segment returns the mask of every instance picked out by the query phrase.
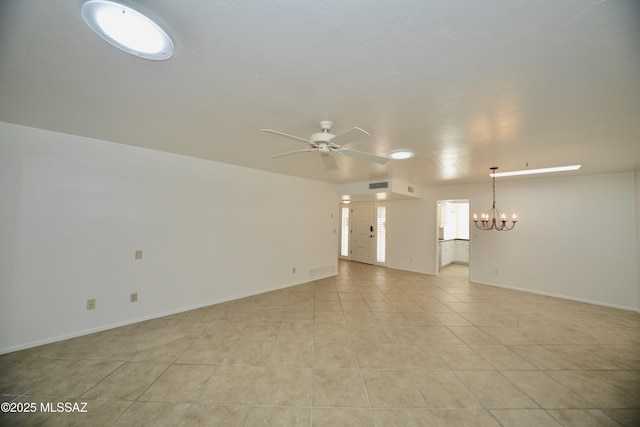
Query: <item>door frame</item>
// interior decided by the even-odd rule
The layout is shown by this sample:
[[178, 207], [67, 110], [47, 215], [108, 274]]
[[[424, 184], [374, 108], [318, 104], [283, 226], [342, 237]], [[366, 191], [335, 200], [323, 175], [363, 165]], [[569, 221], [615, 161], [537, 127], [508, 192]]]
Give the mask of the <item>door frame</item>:
[[[377, 262], [377, 255], [378, 234], [377, 225], [377, 208], [382, 206], [386, 208], [386, 216], [388, 221], [389, 211], [389, 207], [387, 203], [371, 201], [353, 202], [347, 205], [340, 202], [340, 213], [339, 218], [340, 224], [339, 231], [339, 238], [338, 255], [339, 259], [343, 259], [353, 261], [352, 252], [353, 244], [352, 225], [353, 213], [352, 211], [354, 206], [371, 205], [374, 231], [374, 239], [372, 251], [373, 253], [373, 263], [368, 265], [386, 266], [388, 262]], [[342, 229], [342, 208], [345, 207], [349, 208], [349, 238], [348, 242], [349, 248], [349, 255], [345, 256], [341, 255]], [[385, 239], [385, 248], [386, 258], [388, 261], [389, 257], [387, 239]]]
[[[470, 208], [471, 202], [470, 198], [466, 197], [460, 198], [446, 198], [438, 199], [434, 205], [435, 209], [435, 219], [436, 217], [434, 233], [435, 241], [435, 255], [434, 259], [435, 275], [438, 276], [440, 271], [440, 220], [440, 213], [439, 204], [442, 202], [461, 202], [466, 201]], [[469, 247], [471, 250], [471, 239], [472, 233], [471, 224], [469, 224], [469, 234], [468, 238], [469, 242]], [[468, 267], [469, 269], [469, 276], [470, 278], [471, 266], [471, 257], [469, 257]], [[468, 220], [470, 223], [470, 216]]]

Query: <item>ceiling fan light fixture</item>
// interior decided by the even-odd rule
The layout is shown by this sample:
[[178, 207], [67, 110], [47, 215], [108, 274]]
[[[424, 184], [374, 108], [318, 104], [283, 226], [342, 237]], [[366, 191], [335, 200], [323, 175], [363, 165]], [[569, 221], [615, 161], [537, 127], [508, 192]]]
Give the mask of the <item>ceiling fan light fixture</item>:
[[415, 156], [415, 154], [412, 150], [406, 149], [397, 149], [399, 150], [394, 150], [388, 153], [387, 157], [394, 160], [403, 160], [411, 158]]
[[132, 8], [112, 1], [104, 0], [89, 0], [82, 5], [81, 14], [86, 23], [97, 35], [110, 44], [125, 52], [141, 58], [153, 60], [165, 60], [171, 58], [174, 52], [174, 46], [172, 41], [164, 30], [156, 23], [148, 17]]

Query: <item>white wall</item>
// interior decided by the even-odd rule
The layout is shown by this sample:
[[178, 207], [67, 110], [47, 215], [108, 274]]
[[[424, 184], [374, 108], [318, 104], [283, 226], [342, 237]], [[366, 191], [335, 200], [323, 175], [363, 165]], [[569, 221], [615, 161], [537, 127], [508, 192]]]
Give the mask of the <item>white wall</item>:
[[[11, 351], [157, 316], [237, 298], [309, 281], [311, 269], [337, 265], [337, 235], [332, 232], [338, 228], [338, 198], [333, 185], [193, 158], [29, 128], [0, 122], [0, 353]], [[86, 300], [95, 297], [97, 309], [86, 311]], [[129, 303], [130, 292], [139, 292], [139, 302]], [[133, 259], [137, 249], [143, 250], [143, 260]]]
[[423, 199], [416, 199], [390, 200], [385, 202], [387, 209], [386, 234], [387, 244], [387, 267], [429, 274], [435, 274], [436, 269], [436, 257], [435, 246], [437, 239], [437, 203], [431, 204], [429, 194]]
[[470, 234], [469, 225], [470, 227], [469, 218], [470, 214], [469, 209], [469, 202], [461, 202], [456, 204], [457, 208], [457, 238], [462, 239], [469, 239]]
[[448, 240], [457, 238], [458, 230], [458, 213], [456, 204], [442, 201], [440, 204], [444, 218], [445, 223], [444, 230], [443, 239]]
[[466, 201], [451, 201], [453, 202], [440, 201], [439, 204], [442, 210], [446, 205], [447, 216], [448, 216], [444, 229], [443, 238], [444, 240], [453, 239], [469, 239], [469, 203]]
[[[634, 310], [639, 306], [638, 261], [635, 204], [634, 173], [626, 173], [497, 181], [497, 206], [508, 213], [517, 212], [520, 220], [515, 229], [508, 232], [483, 232], [471, 227], [470, 246], [470, 276], [473, 281]], [[436, 200], [470, 198], [470, 211], [479, 213], [491, 207], [491, 185], [489, 180], [485, 185], [445, 186], [426, 188], [424, 201], [388, 201], [388, 224], [389, 266], [432, 274], [436, 273]], [[411, 239], [410, 245], [403, 244], [406, 239]]]

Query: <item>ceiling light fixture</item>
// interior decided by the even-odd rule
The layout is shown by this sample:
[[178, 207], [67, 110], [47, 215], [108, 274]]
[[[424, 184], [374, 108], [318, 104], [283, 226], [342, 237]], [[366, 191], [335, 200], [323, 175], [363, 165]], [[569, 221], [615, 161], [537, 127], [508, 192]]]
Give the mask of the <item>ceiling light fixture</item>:
[[512, 176], [533, 174], [546, 173], [556, 172], [571, 171], [580, 169], [581, 165], [569, 165], [571, 166], [552, 167], [548, 168], [532, 169], [516, 171], [509, 172], [493, 173], [489, 176], [496, 177], [505, 177]]
[[165, 60], [171, 58], [174, 52], [173, 42], [162, 28], [148, 17], [137, 11], [127, 6], [112, 1], [100, 0], [91, 0], [83, 3], [81, 11], [84, 20], [93, 31], [105, 41], [127, 53], [143, 58], [153, 60]]
[[493, 189], [493, 204], [491, 209], [481, 214], [480, 221], [476, 213], [473, 215], [475, 224], [478, 229], [483, 230], [509, 231], [509, 230], [513, 229], [517, 222], [516, 215], [513, 213], [511, 225], [507, 225], [506, 215], [500, 210], [496, 208], [495, 193], [495, 180], [497, 167], [491, 167], [492, 173], [491, 172]]
[[391, 151], [387, 156], [388, 158], [396, 160], [402, 160], [411, 158], [415, 156], [415, 154], [412, 150], [406, 149], [399, 149], [397, 150]]

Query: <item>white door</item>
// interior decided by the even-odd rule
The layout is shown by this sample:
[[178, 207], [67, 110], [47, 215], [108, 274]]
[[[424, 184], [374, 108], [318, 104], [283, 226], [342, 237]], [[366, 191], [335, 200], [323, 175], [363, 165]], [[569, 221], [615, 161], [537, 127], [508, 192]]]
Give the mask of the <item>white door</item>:
[[374, 208], [373, 204], [360, 204], [356, 205], [352, 205], [351, 214], [351, 260], [373, 265], [375, 257], [375, 221]]

